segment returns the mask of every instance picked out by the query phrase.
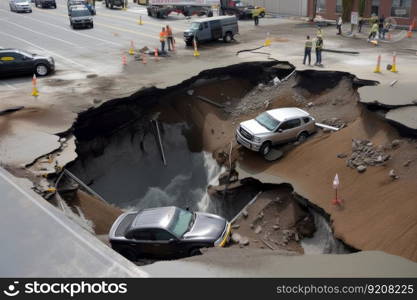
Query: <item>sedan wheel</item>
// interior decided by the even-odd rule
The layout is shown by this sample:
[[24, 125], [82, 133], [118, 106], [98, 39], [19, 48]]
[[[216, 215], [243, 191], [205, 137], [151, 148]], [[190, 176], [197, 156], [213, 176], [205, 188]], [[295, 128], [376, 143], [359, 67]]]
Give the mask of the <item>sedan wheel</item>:
[[308, 134], [306, 132], [302, 132], [298, 137], [297, 140], [300, 144], [301, 143], [306, 142], [304, 141], [308, 138]]
[[45, 76], [47, 75], [49, 71], [47, 66], [43, 64], [38, 64], [35, 69], [35, 71], [36, 75], [41, 76]]

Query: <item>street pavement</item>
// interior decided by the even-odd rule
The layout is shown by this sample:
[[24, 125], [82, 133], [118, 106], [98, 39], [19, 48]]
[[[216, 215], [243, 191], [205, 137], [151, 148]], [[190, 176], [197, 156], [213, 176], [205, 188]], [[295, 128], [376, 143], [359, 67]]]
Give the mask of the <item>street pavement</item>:
[[[67, 79], [77, 78], [92, 73], [103, 75], [113, 74], [121, 71], [121, 56], [126, 54], [132, 41], [136, 49], [146, 46], [152, 49], [159, 46], [159, 33], [163, 25], [170, 24], [178, 40], [181, 40], [182, 32], [189, 26], [190, 20], [186, 20], [184, 16], [172, 16], [164, 20], [154, 19], [147, 16], [146, 8], [133, 3], [129, 4], [128, 10], [106, 8], [103, 2], [96, 1], [97, 14], [94, 18], [94, 29], [71, 29], [69, 22], [66, 0], [57, 0], [57, 9], [38, 8], [33, 4], [33, 13], [19, 13], [11, 12], [7, 0], [0, 0], [0, 47], [9, 48], [18, 48], [34, 53], [53, 56], [56, 61], [56, 76]], [[0, 89], [17, 89], [21, 83], [26, 83], [31, 78], [0, 79]], [[137, 24], [141, 16], [143, 25]]]

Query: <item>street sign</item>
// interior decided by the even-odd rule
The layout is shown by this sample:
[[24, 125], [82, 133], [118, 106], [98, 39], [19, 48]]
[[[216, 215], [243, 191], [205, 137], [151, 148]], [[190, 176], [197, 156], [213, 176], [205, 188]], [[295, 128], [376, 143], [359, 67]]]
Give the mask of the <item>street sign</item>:
[[359, 17], [358, 12], [356, 12], [352, 11], [351, 14], [351, 24], [358, 25], [358, 19]]

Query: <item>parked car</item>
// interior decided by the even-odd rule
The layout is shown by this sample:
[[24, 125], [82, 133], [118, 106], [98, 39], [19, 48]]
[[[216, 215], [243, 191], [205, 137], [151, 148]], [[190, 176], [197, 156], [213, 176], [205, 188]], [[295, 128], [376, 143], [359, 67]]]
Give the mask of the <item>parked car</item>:
[[270, 152], [272, 145], [280, 144], [295, 140], [303, 142], [308, 136], [316, 131], [315, 120], [308, 112], [298, 108], [280, 108], [263, 112], [254, 119], [242, 122], [236, 131], [236, 138], [238, 143], [247, 148], [254, 151], [259, 151], [262, 155], [266, 155]]
[[68, 12], [69, 16], [70, 24], [73, 29], [82, 27], [83, 28], [88, 27], [93, 28], [94, 24], [92, 15], [86, 6], [80, 5], [76, 6], [72, 6], [70, 7]]
[[95, 6], [94, 6], [87, 1], [85, 0], [68, 0], [67, 4], [68, 8], [68, 15], [70, 14], [70, 10], [74, 7], [75, 7], [79, 8], [84, 6], [86, 8], [89, 10], [91, 15], [96, 15], [96, 11]]
[[191, 27], [184, 32], [184, 40], [187, 46], [193, 46], [193, 40], [195, 39], [197, 43], [211, 41], [215, 40], [222, 39], [227, 43], [231, 42], [234, 38], [234, 35], [238, 34], [238, 22], [235, 16], [221, 16], [217, 17], [203, 18], [192, 22]]
[[46, 8], [44, 7], [53, 8], [57, 8], [57, 5], [55, 0], [35, 0], [35, 6], [37, 7]]
[[31, 13], [32, 11], [31, 2], [28, 0], [9, 0], [9, 6], [11, 11], [16, 12], [27, 12]]
[[157, 257], [179, 257], [196, 255], [200, 253], [200, 249], [205, 247], [224, 246], [230, 237], [231, 228], [230, 223], [223, 218], [217, 215], [200, 212], [192, 212], [176, 207], [164, 207], [145, 209], [138, 212], [128, 212], [121, 215], [113, 224], [109, 233], [109, 240], [113, 249], [134, 262], [137, 258], [150, 256]]
[[125, 3], [125, 0], [105, 0], [105, 5], [108, 9], [109, 8], [113, 9], [113, 7], [125, 7], [123, 6], [127, 3]]
[[30, 53], [17, 49], [0, 49], [0, 74], [4, 76], [8, 76], [26, 74], [35, 74], [38, 76], [45, 76], [49, 74], [55, 70], [55, 63], [53, 58]]

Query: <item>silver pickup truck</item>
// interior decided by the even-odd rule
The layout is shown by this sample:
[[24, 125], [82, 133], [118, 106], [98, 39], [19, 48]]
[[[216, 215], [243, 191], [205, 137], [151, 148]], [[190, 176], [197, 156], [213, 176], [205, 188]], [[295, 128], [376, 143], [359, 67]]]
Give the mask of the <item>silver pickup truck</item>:
[[238, 143], [247, 148], [254, 151], [259, 151], [262, 155], [267, 155], [270, 151], [273, 145], [285, 143], [290, 141], [297, 140], [301, 142], [305, 140], [308, 136], [316, 131], [315, 120], [309, 113], [298, 108], [280, 108], [267, 111], [262, 113], [254, 119], [242, 122], [236, 131], [236, 138]]

